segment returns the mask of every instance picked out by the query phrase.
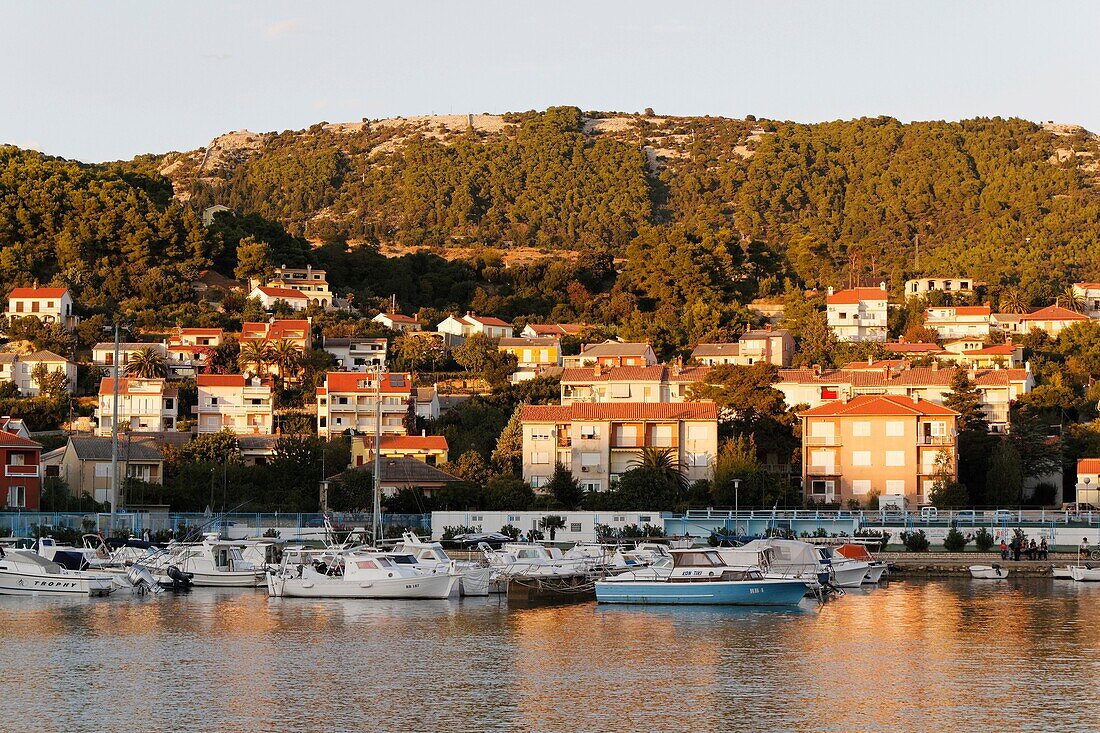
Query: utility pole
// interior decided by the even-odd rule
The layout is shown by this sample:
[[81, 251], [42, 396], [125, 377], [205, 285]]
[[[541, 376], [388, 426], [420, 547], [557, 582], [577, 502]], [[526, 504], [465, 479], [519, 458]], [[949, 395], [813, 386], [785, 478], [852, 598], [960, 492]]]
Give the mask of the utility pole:
[[111, 458], [112, 462], [111, 473], [112, 488], [111, 495], [111, 533], [115, 528], [116, 516], [120, 502], [120, 485], [118, 473], [119, 454], [118, 433], [119, 407], [120, 329], [117, 318], [114, 327], [113, 362], [113, 406], [111, 440], [112, 449]]

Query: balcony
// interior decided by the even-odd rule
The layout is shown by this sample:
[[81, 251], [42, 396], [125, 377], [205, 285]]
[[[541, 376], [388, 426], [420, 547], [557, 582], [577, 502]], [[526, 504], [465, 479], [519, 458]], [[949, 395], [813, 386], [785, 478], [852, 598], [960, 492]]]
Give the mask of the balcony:
[[10, 477], [22, 477], [35, 478], [39, 476], [39, 467], [37, 464], [27, 465], [21, 465], [9, 464], [5, 466], [5, 476]]
[[953, 444], [953, 437], [944, 435], [944, 436], [922, 435], [919, 439], [919, 445], [926, 446], [943, 446]]
[[612, 438], [611, 449], [628, 449], [635, 450], [644, 446], [644, 441], [638, 437], [624, 437]]
[[833, 465], [817, 466], [811, 465], [806, 467], [806, 474], [810, 476], [839, 476], [840, 472], [837, 466]]
[[803, 439], [806, 446], [841, 446], [841, 438], [838, 436], [808, 436]]

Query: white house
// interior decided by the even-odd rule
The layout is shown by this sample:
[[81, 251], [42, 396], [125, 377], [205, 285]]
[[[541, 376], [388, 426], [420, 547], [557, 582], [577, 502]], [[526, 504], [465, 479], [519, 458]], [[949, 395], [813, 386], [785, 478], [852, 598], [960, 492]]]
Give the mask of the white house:
[[387, 338], [332, 338], [324, 337], [322, 348], [336, 359], [338, 365], [341, 370], [363, 372], [385, 366], [387, 353]]
[[40, 393], [40, 386], [34, 378], [32, 372], [38, 364], [44, 364], [47, 370], [64, 374], [68, 380], [66, 390], [72, 394], [77, 378], [77, 365], [66, 358], [49, 351], [39, 351], [31, 354], [23, 355], [8, 353], [0, 353], [0, 380], [13, 382], [23, 397], [34, 397]]
[[860, 287], [834, 292], [833, 288], [829, 287], [826, 300], [827, 314], [827, 322], [840, 342], [878, 341], [885, 342], [887, 337], [888, 296], [884, 282], [877, 288]]
[[924, 326], [935, 331], [941, 339], [976, 338], [980, 340], [989, 337], [990, 327], [991, 309], [989, 305], [980, 306], [940, 306], [927, 308], [925, 312]]
[[273, 404], [271, 382], [254, 377], [250, 379], [241, 374], [206, 374], [196, 376], [197, 403], [192, 409], [196, 419], [198, 433], [216, 433], [227, 429], [239, 435], [247, 434], [262, 435], [271, 434], [273, 425]]
[[411, 376], [407, 373], [387, 372], [382, 374], [380, 385], [377, 374], [357, 372], [327, 372], [324, 386], [317, 387], [318, 434], [322, 437], [341, 434], [346, 431], [368, 434], [376, 433], [376, 411], [381, 410], [383, 433], [406, 434], [406, 422], [411, 407], [415, 411], [415, 404]]
[[12, 290], [8, 298], [8, 307], [4, 314], [8, 318], [32, 316], [47, 324], [57, 323], [72, 331], [80, 320], [74, 313], [74, 302], [67, 288], [61, 287], [19, 287]]
[[930, 293], [936, 291], [948, 293], [971, 293], [975, 287], [984, 284], [965, 277], [934, 278], [933, 277], [911, 279], [906, 281], [904, 291], [906, 300], [918, 297], [925, 297]]
[[378, 323], [391, 330], [396, 331], [421, 331], [421, 326], [419, 322], [415, 317], [394, 313], [380, 313], [372, 318], [372, 322]]
[[278, 301], [284, 301], [292, 310], [304, 310], [309, 304], [309, 298], [299, 290], [283, 287], [275, 286], [257, 285], [250, 292], [248, 297], [258, 299], [266, 310], [272, 310]]
[[[164, 379], [119, 378], [118, 429], [136, 433], [151, 433], [175, 431], [178, 405], [176, 388], [168, 387]], [[96, 416], [98, 422], [97, 435], [111, 435], [114, 401], [113, 397], [114, 377], [105, 377], [100, 381], [99, 400]]]
[[[168, 359], [168, 350], [166, 345], [162, 343], [128, 342], [121, 342], [119, 346], [119, 363], [122, 369], [121, 373], [125, 374], [126, 367], [134, 354], [147, 349], [152, 349], [156, 354], [164, 359]], [[92, 363], [102, 369], [103, 373], [109, 376], [114, 376], [114, 342], [101, 342], [94, 345], [92, 349]]]
[[448, 337], [448, 343], [461, 343], [464, 339], [476, 334], [481, 334], [494, 339], [498, 339], [512, 336], [513, 332], [512, 326], [503, 320], [493, 317], [480, 316], [468, 311], [464, 316], [449, 316], [443, 321], [438, 324], [436, 330]]

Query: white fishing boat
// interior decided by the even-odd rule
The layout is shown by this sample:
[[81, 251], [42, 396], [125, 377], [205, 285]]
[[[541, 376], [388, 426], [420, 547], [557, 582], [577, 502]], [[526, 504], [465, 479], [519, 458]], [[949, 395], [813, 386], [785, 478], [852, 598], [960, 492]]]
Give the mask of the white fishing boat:
[[861, 586], [870, 569], [870, 562], [854, 560], [833, 553], [833, 548], [826, 546], [821, 546], [817, 548], [822, 558], [822, 562], [831, 568], [832, 583], [841, 588], [857, 588]]
[[835, 548], [833, 555], [834, 559], [839, 556], [849, 561], [865, 562], [869, 565], [867, 571], [862, 581], [863, 584], [875, 584], [879, 583], [887, 569], [887, 564], [874, 558], [864, 544], [846, 543]]
[[174, 580], [170, 569], [174, 568], [190, 577], [191, 584], [197, 587], [262, 587], [265, 581], [266, 569], [244, 560], [239, 542], [220, 540], [214, 535], [208, 535], [199, 543], [173, 543], [164, 550], [146, 558], [139, 564], [148, 569], [160, 583], [170, 583]]
[[110, 577], [100, 573], [67, 569], [31, 550], [7, 549], [0, 548], [0, 594], [7, 595], [102, 596], [108, 595], [116, 586]]
[[410, 564], [400, 564], [380, 553], [361, 550], [319, 550], [295, 549], [285, 551], [279, 569], [266, 575], [269, 597], [382, 599], [444, 599], [449, 598], [462, 577], [456, 573], [427, 573]]
[[1083, 565], [1070, 566], [1069, 571], [1073, 580], [1079, 582], [1100, 582], [1100, 568], [1094, 567], [1090, 564]]
[[396, 554], [405, 554], [413, 557], [418, 568], [435, 573], [446, 573], [457, 572], [461, 579], [457, 587], [461, 596], [489, 596], [490, 569], [486, 563], [462, 562], [454, 561], [447, 554], [439, 542], [424, 542], [411, 532], [403, 532], [401, 541], [395, 544], [392, 552]]
[[1009, 573], [1008, 569], [1002, 567], [997, 563], [992, 565], [977, 565], [969, 566], [969, 571], [973, 579], [1003, 579], [1008, 577]]
[[[802, 579], [807, 585], [808, 589], [816, 591], [826, 584], [833, 582], [830, 567], [822, 556], [817, 546], [802, 541], [777, 538], [766, 538], [751, 541], [740, 547], [732, 549], [745, 553], [755, 553], [761, 560], [762, 568], [771, 576]], [[752, 558], [749, 554], [744, 558]]]

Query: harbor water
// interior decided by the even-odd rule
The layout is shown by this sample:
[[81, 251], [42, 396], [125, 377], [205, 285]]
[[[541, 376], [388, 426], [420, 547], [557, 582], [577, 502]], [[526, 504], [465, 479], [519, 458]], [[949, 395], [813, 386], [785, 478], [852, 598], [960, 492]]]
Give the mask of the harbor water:
[[607, 607], [592, 603], [511, 610], [497, 597], [436, 602], [270, 599], [260, 591], [198, 589], [186, 595], [73, 600], [0, 597], [0, 644], [5, 672], [0, 702], [0, 731], [310, 731], [314, 730], [585, 731], [636, 730], [887, 731], [948, 729], [1090, 731], [1100, 727], [1092, 698], [1100, 670], [1100, 586], [1031, 577], [995, 582], [957, 579], [894, 582], [873, 590], [856, 590], [820, 608], [808, 600], [796, 609]]

